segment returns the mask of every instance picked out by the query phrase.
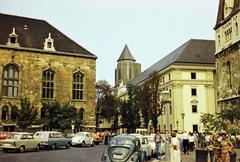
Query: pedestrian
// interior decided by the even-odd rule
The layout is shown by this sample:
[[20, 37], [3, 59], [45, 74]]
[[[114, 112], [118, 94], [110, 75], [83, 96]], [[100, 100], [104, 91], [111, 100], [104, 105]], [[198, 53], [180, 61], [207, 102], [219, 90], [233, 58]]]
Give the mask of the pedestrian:
[[160, 147], [161, 149], [161, 144], [162, 138], [160, 132], [157, 130], [156, 134], [154, 138], [154, 140], [156, 144], [156, 155], [157, 159], [161, 159], [161, 152]]
[[210, 145], [207, 147], [209, 152], [209, 158], [210, 162], [219, 162], [220, 156], [220, 150], [221, 152], [220, 147], [220, 142], [218, 140], [218, 136], [217, 134], [213, 134], [212, 136], [212, 140], [210, 141]]
[[185, 130], [182, 135], [183, 144], [183, 148], [184, 150], [183, 149], [184, 154], [189, 154], [189, 136], [187, 132]]
[[172, 132], [171, 135], [170, 151], [170, 161], [173, 162], [181, 162], [180, 148], [180, 144], [179, 139], [175, 136], [177, 135], [176, 132]]
[[230, 155], [234, 154], [233, 145], [229, 139], [227, 139], [226, 135], [227, 135], [226, 131], [224, 131], [220, 134], [222, 135], [221, 146], [220, 144], [221, 151], [221, 155], [220, 162], [230, 162]]
[[189, 141], [190, 151], [193, 151], [194, 147], [195, 136], [194, 138], [193, 133], [190, 133], [189, 136]]

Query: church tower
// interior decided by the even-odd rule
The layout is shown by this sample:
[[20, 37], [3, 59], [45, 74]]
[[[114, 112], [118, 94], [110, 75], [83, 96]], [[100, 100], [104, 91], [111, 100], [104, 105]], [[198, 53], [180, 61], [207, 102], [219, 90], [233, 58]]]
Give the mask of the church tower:
[[217, 99], [218, 105], [220, 109], [231, 108], [240, 106], [240, 62], [239, 64], [240, 58], [240, 34], [239, 30], [240, 20], [240, 0], [219, 0], [219, 6], [216, 24], [214, 28], [215, 32], [215, 48], [216, 68], [217, 74], [216, 72], [217, 80]]
[[141, 73], [141, 64], [137, 63], [134, 62], [136, 61], [135, 59], [132, 55], [127, 45], [126, 44], [118, 60], [117, 61], [117, 68], [115, 70], [115, 86], [117, 86], [122, 82], [123, 85], [125, 85], [127, 84], [129, 80], [133, 79], [134, 77], [140, 73]]

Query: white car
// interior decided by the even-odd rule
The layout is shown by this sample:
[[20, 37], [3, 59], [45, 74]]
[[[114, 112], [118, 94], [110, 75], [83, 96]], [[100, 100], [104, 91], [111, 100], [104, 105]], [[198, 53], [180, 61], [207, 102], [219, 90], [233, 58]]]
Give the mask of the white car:
[[89, 145], [93, 147], [94, 145], [94, 140], [89, 132], [78, 132], [78, 134], [77, 132], [73, 138], [72, 136], [72, 140], [71, 142], [72, 146], [77, 146], [79, 145], [83, 147], [86, 145]]
[[[155, 134], [150, 134], [152, 135], [143, 136], [146, 137], [148, 140], [149, 144], [150, 144], [153, 151], [152, 154], [155, 155], [156, 155], [156, 145], [155, 138]], [[161, 155], [161, 156], [165, 155], [165, 138], [163, 137], [162, 136], [163, 140], [162, 139], [160, 149]]]
[[140, 134], [128, 134], [134, 136], [138, 138], [139, 138], [139, 139], [141, 143], [141, 148], [143, 152], [144, 150], [144, 154], [145, 153], [147, 158], [150, 159], [151, 159], [153, 151], [153, 150], [150, 144], [149, 143], [147, 138]]

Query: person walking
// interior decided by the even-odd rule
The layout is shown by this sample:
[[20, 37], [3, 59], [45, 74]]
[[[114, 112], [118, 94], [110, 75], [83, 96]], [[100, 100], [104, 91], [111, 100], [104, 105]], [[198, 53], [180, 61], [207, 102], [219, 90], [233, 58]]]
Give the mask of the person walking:
[[156, 155], [157, 159], [161, 159], [161, 152], [160, 147], [161, 149], [161, 143], [162, 139], [161, 135], [159, 131], [157, 131], [155, 136], [154, 140], [156, 144]]
[[193, 133], [189, 133], [189, 141], [190, 151], [193, 151], [194, 150], [194, 146], [195, 136], [194, 138]]
[[170, 162], [181, 162], [180, 148], [180, 144], [179, 139], [175, 136], [177, 135], [176, 132], [172, 132], [171, 135], [170, 151]]
[[183, 148], [184, 150], [183, 149], [184, 154], [189, 154], [189, 136], [187, 132], [185, 130], [182, 135], [183, 144]]
[[226, 131], [223, 131], [221, 134], [222, 138], [220, 147], [221, 149], [221, 151], [220, 162], [230, 162], [230, 155], [234, 153], [233, 146], [233, 145], [229, 139], [227, 139], [226, 135], [227, 135]]
[[208, 147], [210, 162], [219, 162], [220, 156], [220, 151], [221, 153], [220, 146], [220, 142], [218, 140], [218, 136], [217, 134], [213, 134], [212, 136], [212, 140], [210, 141], [210, 145]]

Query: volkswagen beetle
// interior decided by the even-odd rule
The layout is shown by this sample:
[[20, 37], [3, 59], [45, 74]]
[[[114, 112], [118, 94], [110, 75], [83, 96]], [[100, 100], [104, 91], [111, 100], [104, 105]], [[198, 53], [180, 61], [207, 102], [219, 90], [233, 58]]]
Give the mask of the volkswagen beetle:
[[113, 137], [108, 146], [108, 149], [103, 153], [101, 162], [145, 162], [145, 155], [143, 151], [141, 149], [141, 145], [140, 141], [137, 137], [129, 135], [120, 135]]

